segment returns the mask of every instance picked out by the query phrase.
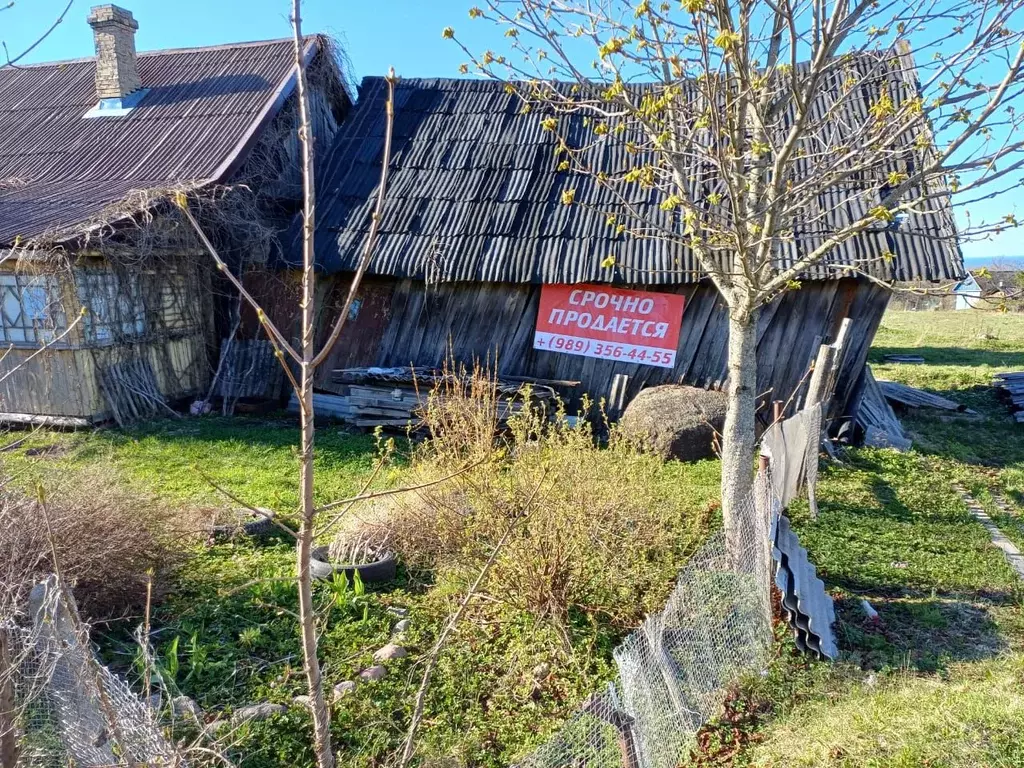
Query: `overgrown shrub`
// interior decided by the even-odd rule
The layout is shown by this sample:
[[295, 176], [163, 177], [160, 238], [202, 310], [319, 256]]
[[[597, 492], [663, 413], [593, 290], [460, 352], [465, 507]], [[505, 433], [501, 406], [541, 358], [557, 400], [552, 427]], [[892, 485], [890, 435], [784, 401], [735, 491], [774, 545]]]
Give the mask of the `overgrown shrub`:
[[0, 615], [9, 615], [22, 606], [34, 582], [58, 568], [65, 581], [73, 586], [76, 599], [86, 616], [105, 619], [140, 606], [145, 598], [148, 571], [159, 572], [174, 565], [181, 556], [180, 538], [189, 534], [190, 523], [172, 515], [171, 511], [151, 498], [125, 491], [111, 471], [95, 470], [70, 479], [47, 475], [33, 498], [7, 487], [0, 496]]
[[627, 630], [662, 603], [685, 551], [707, 529], [711, 489], [702, 487], [692, 492], [672, 486], [662, 461], [640, 451], [611, 427], [606, 444], [599, 445], [587, 418], [570, 419], [560, 412], [552, 419], [531, 404], [529, 390], [522, 392], [517, 412], [503, 428], [497, 417], [505, 407], [493, 381], [479, 371], [465, 378], [452, 375], [432, 392], [423, 416], [432, 438], [414, 449], [410, 473], [414, 486], [461, 472], [451, 480], [389, 498], [385, 515], [378, 506], [367, 526], [387, 527], [386, 536], [409, 566], [434, 571], [440, 581], [466, 585], [473, 580], [507, 528], [513, 531], [481, 589], [486, 603], [529, 612], [532, 617], [557, 629], [568, 647], [573, 624]]

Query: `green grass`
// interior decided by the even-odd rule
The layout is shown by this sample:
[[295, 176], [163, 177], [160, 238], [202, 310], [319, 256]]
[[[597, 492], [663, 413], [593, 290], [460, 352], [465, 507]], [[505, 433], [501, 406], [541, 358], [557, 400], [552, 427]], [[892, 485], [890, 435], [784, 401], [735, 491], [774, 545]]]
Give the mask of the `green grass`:
[[[975, 418], [923, 412], [900, 417], [916, 446], [911, 453], [865, 449], [849, 451], [841, 464], [832, 464], [823, 472], [819, 492], [821, 517], [810, 521], [804, 504], [792, 509], [795, 526], [836, 603], [841, 660], [836, 664], [810, 663], [784, 648], [768, 675], [739, 689], [730, 717], [741, 725], [733, 732], [731, 722], [715, 724], [696, 762], [712, 763], [718, 755], [735, 765], [812, 766], [923, 766], [955, 768], [1024, 765], [1020, 734], [1024, 701], [1024, 588], [950, 486], [957, 479], [981, 500], [1007, 535], [1024, 544], [1024, 526], [1016, 515], [996, 514], [989, 493], [997, 489], [1018, 503], [1024, 468], [1024, 429], [1012, 422], [990, 385], [994, 372], [1024, 368], [1024, 316], [986, 313], [895, 312], [886, 314], [870, 356], [875, 376], [935, 391], [979, 411]], [[924, 365], [884, 364], [884, 354], [921, 354]], [[869, 622], [859, 604], [866, 598], [879, 613], [881, 623]]]
[[[251, 504], [288, 512], [297, 508], [298, 460], [296, 449], [298, 434], [294, 419], [216, 418], [197, 420], [159, 420], [123, 431], [111, 429], [79, 434], [37, 433], [18, 450], [2, 455], [6, 471], [35, 475], [53, 465], [84, 472], [93, 464], [110, 464], [119, 470], [128, 484], [154, 493], [172, 503], [209, 506], [234, 504], [210, 484], [211, 480]], [[374, 465], [375, 445], [372, 436], [347, 433], [334, 426], [318, 430], [315, 466], [318, 476], [316, 491], [317, 503], [325, 503], [355, 493]], [[53, 453], [30, 457], [25, 452], [48, 447]]]
[[[1024, 428], [1013, 423], [990, 387], [993, 372], [1024, 368], [1024, 316], [968, 313], [887, 313], [870, 356], [877, 376], [935, 390], [980, 412], [976, 418], [922, 413], [902, 417], [916, 447], [910, 453], [855, 448], [821, 472], [819, 519], [810, 521], [805, 504], [795, 504], [790, 516], [837, 605], [838, 663], [810, 662], [781, 631], [777, 658], [766, 675], [737, 687], [725, 716], [705, 730], [691, 762], [698, 765], [919, 766], [1020, 765], [1021, 689], [1024, 683], [1024, 593], [1005, 561], [950, 487], [954, 478], [969, 487], [1008, 535], [1024, 545]], [[614, 673], [610, 658], [614, 635], [582, 632], [573, 639], [572, 653], [529, 615], [506, 613], [466, 623], [440, 661], [427, 708], [422, 747], [429, 758], [467, 765], [505, 765], [541, 741]], [[155, 612], [156, 642], [162, 665], [175, 667], [174, 683], [215, 715], [255, 700], [288, 702], [303, 690], [294, 608], [293, 555], [286, 541], [259, 546], [237, 541], [199, 550]], [[81, 472], [98, 463], [114, 465], [127, 484], [183, 506], [233, 506], [207, 482], [205, 475], [252, 503], [288, 512], [296, 506], [297, 430], [289, 419], [213, 419], [161, 422], [126, 432], [36, 436], [1, 460], [26, 481], [49, 471]], [[318, 584], [316, 601], [323, 614], [323, 655], [328, 683], [351, 678], [387, 638], [394, 619], [387, 607], [407, 607], [413, 620], [408, 658], [393, 664], [388, 678], [345, 699], [332, 714], [343, 765], [376, 766], [394, 754], [408, 720], [421, 658], [459, 595], [458, 585], [402, 575], [397, 586], [358, 598]], [[318, 501], [349, 495], [364, 482], [377, 454], [373, 439], [325, 427], [318, 435]], [[284, 716], [242, 729], [237, 749], [245, 768], [309, 764], [309, 718], [294, 706]], [[717, 463], [668, 464], [657, 477], [664, 493], [687, 509], [699, 510], [716, 493]], [[133, 672], [129, 625], [100, 636], [108, 658], [120, 671]], [[883, 354], [921, 353], [925, 365], [886, 365]], [[996, 489], [1015, 505], [1016, 514], [997, 514], [989, 496]], [[543, 660], [555, 671], [540, 687], [528, 671]], [[870, 623], [859, 606], [865, 598], [880, 612], [881, 624]], [[52, 453], [27, 457], [25, 449], [54, 446]], [[400, 465], [379, 482], [397, 482]]]
[[[569, 649], [551, 627], [521, 611], [484, 604], [461, 628], [439, 661], [427, 703], [420, 749], [431, 758], [452, 757], [471, 765], [505, 765], [540, 743], [615, 674], [610, 654], [620, 634], [591, 619], [572, 625]], [[154, 643], [164, 679], [203, 706], [207, 720], [229, 716], [233, 708], [262, 700], [289, 705], [304, 689], [297, 623], [293, 549], [284, 537], [260, 545], [243, 540], [199, 547], [170, 583], [163, 584], [164, 597], [153, 610]], [[290, 513], [296, 507], [298, 430], [288, 418], [212, 418], [155, 422], [126, 431], [105, 430], [87, 434], [39, 433], [2, 456], [6, 468], [24, 484], [87, 472], [96, 465], [111, 465], [129, 488], [153, 494], [184, 510], [238, 506], [210, 485], [211, 480], [248, 503]], [[400, 571], [398, 582], [358, 598], [323, 583], [315, 584], [315, 599], [321, 621], [321, 655], [328, 688], [372, 664], [372, 652], [387, 642], [396, 619], [388, 608], [408, 608], [412, 629], [403, 641], [411, 656], [388, 664], [389, 676], [377, 683], [362, 686], [333, 709], [334, 731], [344, 766], [377, 766], [397, 753], [408, 724], [422, 659], [462, 594], [463, 583]], [[718, 493], [718, 462], [703, 462], [695, 465], [669, 464], [656, 467], [653, 492], [680, 530], [680, 549], [694, 546], [707, 531], [709, 503]], [[312, 764], [309, 716], [301, 707], [291, 706], [286, 714], [241, 729], [232, 752], [242, 768]], [[336, 426], [317, 431], [317, 500], [322, 503], [352, 494], [366, 481], [379, 453], [373, 437], [343, 432]], [[137, 684], [139, 677], [132, 634], [140, 617], [94, 630], [108, 664]], [[400, 482], [403, 466], [401, 459], [376, 482], [380, 487]], [[530, 671], [544, 661], [552, 674], [539, 683]], [[672, 573], [663, 578], [667, 592]]]
[[859, 682], [832, 691], [795, 711], [774, 729], [769, 740], [757, 749], [752, 763], [763, 766], [833, 766], [837, 768], [973, 768], [980, 766], [1024, 766], [1024, 743], [1020, 730], [1024, 717], [1024, 658], [1020, 655], [981, 662], [957, 664], [942, 677], [896, 675], [879, 681]]

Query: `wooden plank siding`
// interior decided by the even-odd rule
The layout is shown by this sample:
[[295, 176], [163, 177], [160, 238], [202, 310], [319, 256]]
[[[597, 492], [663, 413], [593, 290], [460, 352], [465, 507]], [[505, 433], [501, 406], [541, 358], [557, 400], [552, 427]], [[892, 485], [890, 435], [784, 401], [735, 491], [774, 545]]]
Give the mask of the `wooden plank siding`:
[[[149, 364], [160, 392], [168, 402], [195, 394], [205, 394], [211, 375], [207, 338], [212, 322], [204, 311], [204, 293], [210, 289], [200, 276], [193, 281], [176, 281], [175, 272], [166, 268], [164, 273], [138, 271], [142, 275], [152, 275], [154, 289], [146, 292], [153, 306], [144, 306], [148, 323], [155, 323], [150, 333], [124, 341], [90, 341], [86, 338], [84, 318], [59, 342], [41, 352], [38, 345], [25, 343], [13, 344], [0, 352], [0, 422], [4, 414], [82, 418], [94, 422], [106, 421], [111, 411], [99, 382], [99, 369], [131, 359], [143, 359]], [[74, 277], [57, 271], [59, 300], [65, 317], [74, 318], [83, 309], [75, 278], [89, 270], [106, 269], [106, 262], [95, 260], [79, 265]], [[174, 301], [167, 301], [162, 290], [165, 286]]]
[[[361, 289], [359, 313], [349, 321], [330, 357], [318, 373], [317, 388], [338, 391], [330, 379], [334, 369], [367, 366], [440, 366], [448, 356], [459, 362], [491, 361], [502, 375], [581, 381], [577, 396], [587, 393], [596, 398], [609, 395], [613, 375], [628, 375], [627, 402], [643, 388], [676, 381], [706, 388], [722, 388], [726, 383], [728, 323], [724, 303], [711, 283], [667, 287], [668, 291], [685, 294], [686, 301], [675, 369], [671, 369], [536, 350], [532, 346], [541, 286], [529, 284], [471, 283], [445, 283], [432, 285], [409, 279], [367, 277]], [[851, 279], [808, 282], [762, 309], [759, 319], [758, 392], [765, 400], [788, 400], [803, 380], [816, 353], [815, 340], [832, 341], [844, 316], [853, 320], [838, 383], [835, 416], [850, 410], [869, 347], [888, 300], [888, 290], [867, 281]], [[338, 306], [348, 288], [348, 276], [334, 279], [329, 293], [332, 305]], [[801, 399], [794, 396], [788, 411], [793, 411]], [[332, 320], [337, 310], [325, 314], [324, 321]]]
[[0, 413], [80, 417], [96, 422], [105, 420], [109, 415], [109, 408], [98, 382], [97, 367], [138, 356], [149, 362], [161, 392], [169, 401], [205, 391], [210, 375], [205, 338], [192, 334], [181, 338], [133, 344], [82, 348], [52, 347], [30, 361], [24, 362], [38, 349], [23, 347], [12, 348], [0, 365], [0, 375], [21, 366], [0, 384]]

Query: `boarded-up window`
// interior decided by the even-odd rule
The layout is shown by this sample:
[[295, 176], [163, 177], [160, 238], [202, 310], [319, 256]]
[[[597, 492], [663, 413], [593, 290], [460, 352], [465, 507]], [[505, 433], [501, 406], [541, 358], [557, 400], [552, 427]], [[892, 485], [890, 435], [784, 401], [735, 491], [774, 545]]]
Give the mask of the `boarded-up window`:
[[2, 340], [7, 343], [22, 344], [33, 344], [50, 341], [66, 329], [65, 315], [59, 299], [60, 295], [56, 279], [48, 276], [20, 274], [0, 274], [0, 318], [2, 322]]

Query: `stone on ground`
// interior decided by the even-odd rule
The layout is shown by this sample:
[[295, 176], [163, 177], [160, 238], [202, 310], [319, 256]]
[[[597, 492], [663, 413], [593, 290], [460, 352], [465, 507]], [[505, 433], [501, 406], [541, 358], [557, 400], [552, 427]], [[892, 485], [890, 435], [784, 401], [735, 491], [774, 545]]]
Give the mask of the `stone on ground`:
[[693, 461], [714, 456], [713, 439], [716, 431], [721, 433], [724, 423], [728, 396], [722, 392], [680, 385], [664, 385], [642, 390], [628, 405], [620, 420], [620, 426], [626, 434], [636, 439], [647, 449], [667, 460]]
[[359, 674], [360, 679], [367, 681], [377, 681], [382, 679], [387, 675], [387, 671], [385, 667], [380, 665], [376, 665], [363, 670]]
[[357, 685], [355, 681], [344, 681], [334, 686], [333, 691], [333, 698], [336, 701], [356, 691]]
[[402, 658], [408, 655], [405, 648], [394, 643], [388, 643], [373, 654], [373, 659], [379, 662], [394, 659]]
[[393, 635], [400, 635], [406, 631], [407, 631], [410, 625], [410, 619], [402, 619], [396, 623], [393, 629]]
[[268, 719], [273, 716], [287, 711], [287, 707], [281, 704], [265, 703], [261, 703], [238, 708], [232, 715], [232, 724], [238, 724], [247, 721], [259, 721]]

